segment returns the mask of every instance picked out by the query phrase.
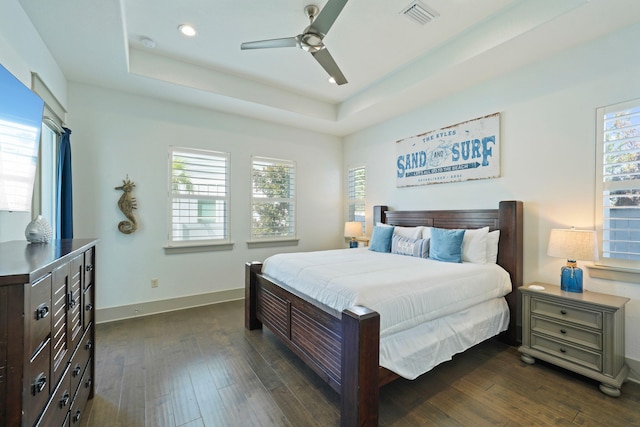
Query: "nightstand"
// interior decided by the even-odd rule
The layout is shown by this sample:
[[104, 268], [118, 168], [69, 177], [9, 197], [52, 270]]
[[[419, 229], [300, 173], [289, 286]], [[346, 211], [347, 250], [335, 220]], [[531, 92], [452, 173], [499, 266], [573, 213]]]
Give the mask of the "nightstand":
[[[620, 386], [626, 379], [629, 369], [625, 362], [625, 305], [630, 299], [594, 292], [573, 293], [561, 291], [560, 287], [544, 283], [532, 283], [520, 288], [522, 295], [522, 345], [519, 349], [523, 362], [530, 364], [534, 364], [536, 358], [556, 365], [601, 382], [599, 387], [602, 392], [613, 397], [620, 396]], [[529, 288], [533, 285], [544, 287], [542, 290]]]

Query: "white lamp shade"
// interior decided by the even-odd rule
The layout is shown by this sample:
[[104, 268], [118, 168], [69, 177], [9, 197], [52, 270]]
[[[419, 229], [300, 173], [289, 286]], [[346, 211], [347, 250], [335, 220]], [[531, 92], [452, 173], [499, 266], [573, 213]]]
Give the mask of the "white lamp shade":
[[564, 229], [551, 229], [547, 255], [574, 261], [578, 260], [591, 261], [598, 259], [596, 231], [586, 230]]
[[347, 222], [345, 223], [344, 232], [344, 236], [347, 237], [357, 237], [362, 236], [362, 225], [361, 223], [356, 221], [351, 221], [353, 222]]

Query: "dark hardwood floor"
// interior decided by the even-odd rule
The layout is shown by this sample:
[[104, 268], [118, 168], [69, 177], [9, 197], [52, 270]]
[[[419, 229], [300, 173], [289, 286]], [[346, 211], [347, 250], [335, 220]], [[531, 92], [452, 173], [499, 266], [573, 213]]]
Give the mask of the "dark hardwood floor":
[[[156, 427], [189, 426], [339, 426], [339, 396], [322, 381], [268, 331], [245, 331], [243, 324], [243, 301], [227, 303], [97, 325], [96, 330], [96, 393], [82, 417], [82, 426]], [[414, 381], [399, 380], [381, 388], [380, 426], [567, 426], [640, 426], [640, 384], [624, 383], [621, 398], [607, 397], [598, 390], [597, 383], [547, 364], [527, 365], [521, 362], [516, 348], [490, 340], [454, 358]]]

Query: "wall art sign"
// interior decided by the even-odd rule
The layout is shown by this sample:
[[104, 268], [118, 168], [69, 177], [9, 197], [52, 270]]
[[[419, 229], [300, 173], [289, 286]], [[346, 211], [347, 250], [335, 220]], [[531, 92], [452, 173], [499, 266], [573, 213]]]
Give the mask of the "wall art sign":
[[402, 187], [500, 177], [500, 142], [499, 138], [500, 122], [500, 112], [490, 115], [411, 137], [396, 141], [397, 187]]

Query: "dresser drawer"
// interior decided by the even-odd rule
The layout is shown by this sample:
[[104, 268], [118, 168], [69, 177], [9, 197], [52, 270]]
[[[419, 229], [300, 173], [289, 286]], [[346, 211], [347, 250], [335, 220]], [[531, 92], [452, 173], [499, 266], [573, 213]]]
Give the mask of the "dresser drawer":
[[47, 406], [42, 416], [38, 422], [36, 427], [62, 426], [64, 421], [68, 414], [71, 403], [72, 397], [69, 386], [70, 384], [69, 375], [70, 377], [70, 371], [67, 364], [67, 368], [65, 371], [59, 384]]
[[541, 315], [561, 320], [575, 323], [581, 325], [601, 330], [603, 326], [603, 314], [601, 311], [557, 303], [543, 299], [533, 297], [531, 300], [531, 313], [537, 315]]
[[532, 332], [537, 332], [566, 340], [598, 351], [602, 351], [603, 347], [602, 333], [598, 331], [581, 329], [573, 326], [565, 322], [558, 322], [535, 316], [531, 317], [531, 328]]
[[86, 330], [89, 329], [90, 324], [94, 321], [94, 305], [93, 298], [94, 287], [90, 287], [84, 292], [83, 299], [83, 307], [84, 311], [83, 318], [84, 329]]
[[531, 348], [551, 354], [557, 357], [599, 372], [602, 372], [602, 355], [601, 353], [579, 348], [575, 346], [550, 339], [536, 334], [531, 334]]
[[80, 345], [78, 347], [72, 357], [71, 364], [71, 390], [74, 394], [78, 386], [86, 367], [91, 354], [92, 340], [90, 331], [87, 331], [84, 335]]
[[29, 331], [29, 355], [33, 356], [45, 340], [50, 334], [51, 330], [52, 308], [51, 300], [52, 286], [52, 278], [50, 273], [41, 279], [32, 283], [30, 293], [29, 314], [30, 318], [28, 323]]
[[24, 392], [25, 396], [25, 405], [27, 425], [32, 426], [38, 419], [49, 399], [51, 388], [50, 363], [50, 344], [48, 338], [36, 354], [30, 361], [28, 368], [27, 386]]
[[79, 425], [83, 412], [82, 412], [89, 397], [93, 386], [93, 380], [90, 369], [86, 369], [83, 376], [77, 391], [71, 407], [69, 424], [71, 426], [75, 426]]

